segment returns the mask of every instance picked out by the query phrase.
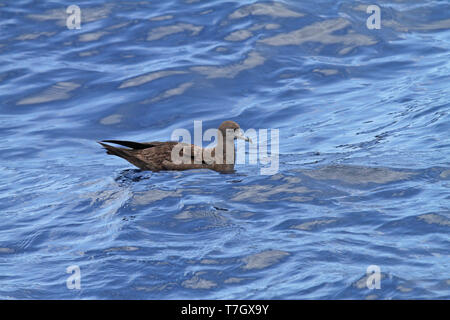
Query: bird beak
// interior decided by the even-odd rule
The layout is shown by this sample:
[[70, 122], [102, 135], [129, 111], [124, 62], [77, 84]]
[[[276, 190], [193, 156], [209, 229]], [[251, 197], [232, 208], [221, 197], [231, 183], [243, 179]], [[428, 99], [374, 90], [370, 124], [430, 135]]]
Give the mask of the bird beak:
[[236, 138], [239, 139], [247, 141], [249, 141], [251, 144], [252, 142], [251, 138], [245, 136], [241, 134], [240, 135], [236, 135]]

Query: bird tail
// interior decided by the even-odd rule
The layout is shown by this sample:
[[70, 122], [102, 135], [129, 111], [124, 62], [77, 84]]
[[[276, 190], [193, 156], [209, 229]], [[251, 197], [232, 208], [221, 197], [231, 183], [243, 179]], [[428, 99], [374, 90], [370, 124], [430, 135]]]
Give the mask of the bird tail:
[[[112, 143], [124, 146], [130, 148], [138, 150], [141, 149], [145, 149], [153, 146], [151, 145], [153, 144], [145, 143], [140, 143], [131, 141], [115, 140], [103, 140], [102, 142]], [[103, 143], [98, 142], [101, 144]]]
[[125, 158], [130, 155], [125, 150], [121, 148], [117, 148], [109, 145], [102, 142], [97, 142], [101, 145], [106, 149], [107, 153], [107, 154], [114, 155], [124, 158]]
[[139, 168], [144, 170], [148, 170], [147, 165], [145, 162], [137, 158], [132, 152], [134, 150], [126, 150], [128, 149], [114, 147], [104, 143], [103, 142], [97, 142], [101, 145], [106, 149], [107, 153], [108, 154], [117, 156], [122, 158], [126, 160]]

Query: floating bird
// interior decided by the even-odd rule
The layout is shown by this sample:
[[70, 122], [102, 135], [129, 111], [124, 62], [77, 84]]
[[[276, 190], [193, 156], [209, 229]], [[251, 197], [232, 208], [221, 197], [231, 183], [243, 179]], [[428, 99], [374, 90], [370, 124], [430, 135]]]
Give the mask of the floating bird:
[[[225, 121], [218, 127], [217, 143], [214, 148], [204, 148], [191, 144], [172, 141], [164, 142], [145, 142], [141, 143], [129, 141], [115, 140], [104, 140], [99, 143], [107, 150], [107, 154], [119, 156], [142, 170], [148, 170], [156, 172], [166, 170], [210, 169], [223, 173], [227, 173], [234, 172], [235, 156], [235, 139], [241, 139], [251, 142], [251, 139], [243, 135], [238, 124], [233, 121]], [[114, 147], [105, 143], [111, 143], [123, 146], [128, 148]]]

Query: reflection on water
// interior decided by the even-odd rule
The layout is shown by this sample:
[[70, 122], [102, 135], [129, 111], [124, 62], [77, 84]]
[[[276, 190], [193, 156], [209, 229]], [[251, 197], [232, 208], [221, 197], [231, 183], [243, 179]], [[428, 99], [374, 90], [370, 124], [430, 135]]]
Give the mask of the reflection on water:
[[175, 71], [167, 71], [155, 72], [145, 75], [140, 76], [132, 79], [130, 79], [124, 82], [120, 85], [119, 89], [130, 87], [137, 86], [156, 80], [160, 78], [169, 76], [174, 75], [186, 73], [183, 71], [177, 71], [173, 70]]
[[170, 35], [182, 32], [188, 31], [191, 36], [193, 36], [197, 35], [202, 31], [203, 27], [201, 26], [197, 26], [190, 24], [180, 23], [182, 24], [178, 24], [164, 27], [159, 27], [154, 29], [149, 32], [147, 39], [149, 41], [157, 40], [167, 36]]
[[278, 35], [260, 40], [262, 43], [274, 46], [295, 45], [300, 45], [307, 42], [316, 42], [324, 44], [339, 44], [347, 46], [346, 48], [339, 51], [339, 54], [345, 54], [349, 52], [354, 48], [361, 46], [367, 46], [376, 44], [376, 41], [367, 36], [348, 31], [343, 35], [335, 34], [340, 30], [344, 29], [350, 26], [350, 22], [344, 19], [340, 18], [314, 23], [306, 27], [286, 33], [282, 33]]
[[243, 6], [229, 15], [228, 19], [240, 19], [246, 17], [250, 15], [263, 15], [272, 17], [291, 18], [300, 17], [304, 16], [302, 13], [296, 12], [285, 7], [283, 4], [274, 2], [276, 3], [256, 3], [251, 5]]
[[271, 251], [266, 251], [259, 253], [250, 255], [242, 259], [245, 264], [242, 268], [245, 269], [260, 269], [268, 267], [276, 263], [283, 258], [290, 254], [287, 252], [276, 250], [269, 250]]
[[342, 166], [344, 165], [337, 166], [333, 165], [324, 167], [317, 170], [313, 170], [303, 171], [303, 173], [315, 179], [320, 179], [339, 180], [346, 183], [355, 184], [364, 184], [371, 183], [384, 184], [396, 181], [404, 180], [412, 176], [413, 172], [395, 170], [393, 169], [379, 167], [375, 168], [356, 166]]
[[241, 72], [245, 70], [253, 68], [264, 63], [265, 59], [261, 55], [256, 52], [250, 52], [247, 57], [241, 62], [231, 65], [222, 67], [210, 66], [199, 66], [191, 68], [192, 70], [200, 73], [207, 76], [209, 78], [233, 78]]
[[37, 95], [19, 100], [16, 105], [22, 105], [44, 103], [51, 102], [53, 101], [67, 99], [70, 97], [69, 93], [74, 90], [78, 88], [80, 85], [76, 83], [70, 82], [59, 82]]

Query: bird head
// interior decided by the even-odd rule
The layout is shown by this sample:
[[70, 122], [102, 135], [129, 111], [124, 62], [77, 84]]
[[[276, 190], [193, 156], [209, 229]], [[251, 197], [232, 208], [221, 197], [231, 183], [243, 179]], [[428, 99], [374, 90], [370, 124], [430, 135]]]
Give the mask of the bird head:
[[226, 120], [228, 121], [225, 121], [220, 125], [218, 129], [224, 138], [225, 137], [229, 137], [234, 139], [232, 140], [241, 139], [247, 141], [251, 142], [252, 144], [252, 140], [248, 137], [244, 136], [242, 131], [240, 127], [236, 122], [230, 120]]

